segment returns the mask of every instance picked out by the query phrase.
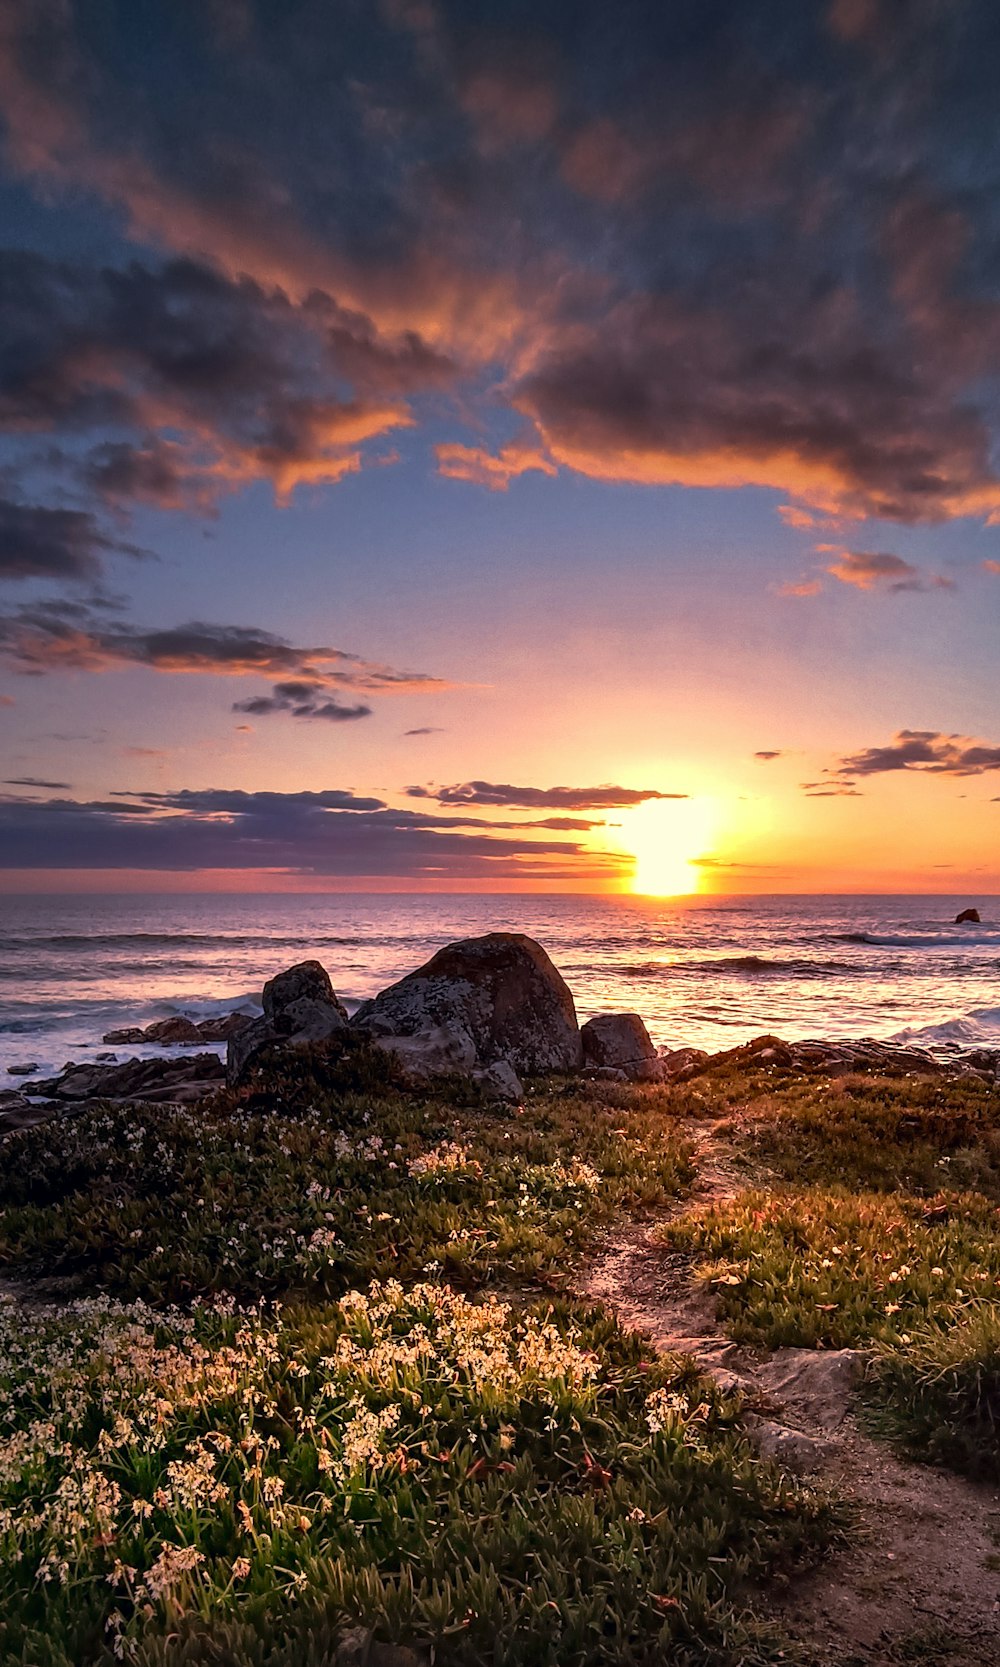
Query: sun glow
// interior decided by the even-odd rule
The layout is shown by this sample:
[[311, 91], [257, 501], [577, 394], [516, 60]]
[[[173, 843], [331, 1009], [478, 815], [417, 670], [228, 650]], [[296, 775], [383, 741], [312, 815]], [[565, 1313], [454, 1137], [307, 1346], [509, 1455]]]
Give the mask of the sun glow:
[[701, 889], [704, 872], [697, 861], [704, 855], [714, 821], [711, 805], [704, 800], [652, 801], [632, 812], [622, 830], [623, 838], [636, 862], [630, 888], [635, 894], [655, 896], [689, 895]]

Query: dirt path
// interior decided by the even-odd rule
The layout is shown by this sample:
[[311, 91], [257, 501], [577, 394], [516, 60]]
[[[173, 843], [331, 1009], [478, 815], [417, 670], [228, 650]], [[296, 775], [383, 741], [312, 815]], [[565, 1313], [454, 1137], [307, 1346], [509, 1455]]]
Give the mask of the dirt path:
[[851, 1410], [851, 1391], [864, 1362], [854, 1351], [779, 1350], [766, 1359], [735, 1344], [718, 1325], [712, 1293], [692, 1279], [691, 1259], [655, 1242], [662, 1221], [734, 1196], [750, 1182], [726, 1137], [732, 1125], [696, 1125], [687, 1131], [697, 1147], [698, 1177], [690, 1200], [652, 1226], [628, 1226], [611, 1238], [586, 1272], [580, 1292], [611, 1307], [625, 1326], [645, 1334], [659, 1351], [689, 1353], [724, 1389], [741, 1388], [749, 1399], [748, 1425], [759, 1448], [797, 1472], [813, 1472], [853, 1504], [857, 1523], [848, 1548], [831, 1556], [819, 1570], [770, 1595], [772, 1609], [815, 1667], [888, 1667], [891, 1663], [920, 1662], [926, 1667], [1000, 1667], [1000, 1494], [944, 1472], [904, 1461], [862, 1432]]

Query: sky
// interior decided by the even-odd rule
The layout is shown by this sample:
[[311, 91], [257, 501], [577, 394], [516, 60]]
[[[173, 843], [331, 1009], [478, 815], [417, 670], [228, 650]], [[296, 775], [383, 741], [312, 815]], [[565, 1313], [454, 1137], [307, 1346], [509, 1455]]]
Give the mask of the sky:
[[0, 890], [1000, 892], [1000, 460], [997, 443], [1000, 354], [1000, 12], [984, 0], [190, 0], [3, 0], [0, 45]]

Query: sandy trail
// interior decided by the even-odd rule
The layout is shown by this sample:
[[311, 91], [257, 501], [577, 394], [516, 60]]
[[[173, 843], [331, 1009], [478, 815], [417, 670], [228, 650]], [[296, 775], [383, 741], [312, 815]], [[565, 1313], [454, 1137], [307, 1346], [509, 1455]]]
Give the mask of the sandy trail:
[[626, 1327], [644, 1334], [658, 1351], [688, 1353], [726, 1389], [740, 1387], [748, 1398], [748, 1419], [760, 1447], [793, 1469], [813, 1471], [853, 1505], [855, 1524], [848, 1547], [831, 1555], [819, 1569], [769, 1594], [769, 1607], [816, 1667], [873, 1667], [919, 1660], [926, 1667], [1000, 1667], [1000, 1497], [996, 1490], [902, 1459], [863, 1432], [851, 1411], [851, 1389], [861, 1362], [851, 1351], [780, 1350], [765, 1358], [734, 1343], [718, 1324], [712, 1293], [692, 1277], [691, 1258], [655, 1242], [663, 1221], [732, 1197], [751, 1182], [728, 1141], [732, 1124], [686, 1128], [696, 1147], [697, 1179], [689, 1200], [652, 1225], [628, 1225], [612, 1236], [584, 1273], [579, 1294], [606, 1304]]

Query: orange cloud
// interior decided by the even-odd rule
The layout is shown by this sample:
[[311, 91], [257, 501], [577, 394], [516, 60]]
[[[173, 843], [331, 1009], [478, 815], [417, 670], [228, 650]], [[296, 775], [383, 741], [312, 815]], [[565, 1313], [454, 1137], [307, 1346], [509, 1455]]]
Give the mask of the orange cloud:
[[940, 575], [925, 575], [917, 567], [898, 556], [888, 552], [854, 551], [842, 550], [838, 559], [827, 568], [828, 572], [843, 583], [866, 592], [884, 588], [894, 592], [954, 589], [954, 582]]
[[776, 594], [782, 597], [808, 597], [816, 595], [822, 591], [822, 581], [818, 578], [804, 579], [796, 583], [790, 582], [783, 584], [777, 588]]
[[819, 524], [819, 520], [813, 513], [794, 505], [783, 504], [778, 506], [777, 513], [785, 525], [800, 530], [814, 529]]
[[553, 477], [559, 472], [551, 460], [535, 446], [515, 442], [503, 447], [497, 456], [482, 448], [469, 447], [458, 443], [443, 443], [435, 447], [439, 473], [444, 476], [485, 486], [493, 491], [507, 491], [511, 479], [531, 471], [538, 471]]

